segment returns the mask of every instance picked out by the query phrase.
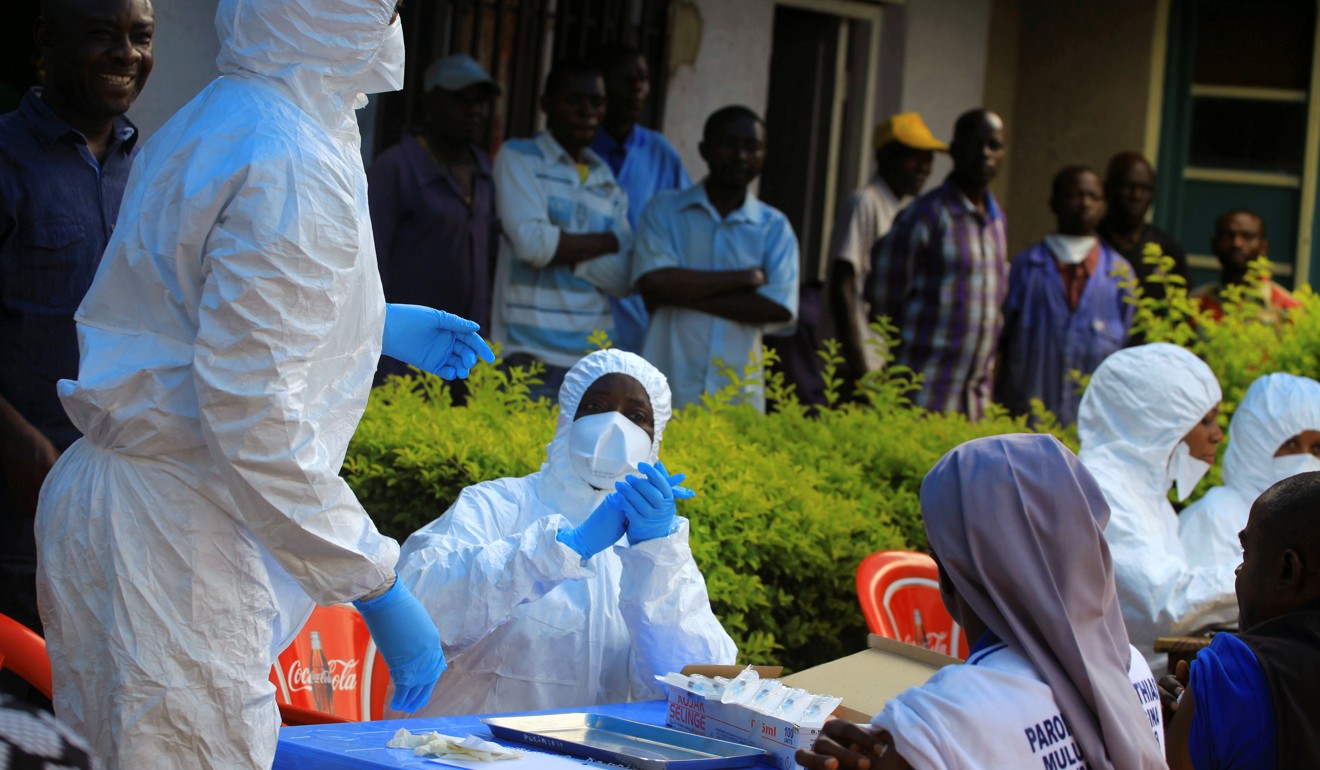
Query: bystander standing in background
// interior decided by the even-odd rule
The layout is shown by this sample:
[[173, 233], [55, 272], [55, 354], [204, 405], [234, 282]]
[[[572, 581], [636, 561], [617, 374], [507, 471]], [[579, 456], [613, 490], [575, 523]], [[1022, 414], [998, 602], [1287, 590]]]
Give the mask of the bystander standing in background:
[[[1248, 286], [1250, 280], [1249, 269], [1252, 262], [1268, 253], [1265, 222], [1260, 215], [1245, 209], [1238, 209], [1224, 213], [1217, 219], [1210, 247], [1221, 265], [1220, 281], [1197, 287], [1190, 295], [1217, 320], [1223, 317], [1224, 290], [1231, 285]], [[1286, 290], [1267, 279], [1254, 290], [1263, 306], [1262, 315], [1265, 320], [1276, 320], [1280, 311], [1295, 307], [1301, 304]]]
[[[90, 285], [114, 227], [138, 142], [138, 131], [125, 115], [144, 86], [153, 66], [154, 16], [150, 0], [69, 0], [42, 3], [35, 34], [45, 74], [43, 87], [30, 89], [17, 110], [0, 117], [0, 362], [0, 514], [4, 521], [0, 549], [0, 612], [41, 633], [36, 601], [34, 519], [40, 487], [58, 456], [81, 435], [67, 417], [55, 390], [57, 381], [77, 376], [79, 353], [74, 314]], [[6, 690], [24, 695], [28, 687], [15, 680]]]
[[825, 337], [840, 340], [846, 368], [842, 373], [849, 384], [880, 365], [879, 355], [874, 348], [876, 337], [869, 330], [871, 307], [864, 291], [872, 270], [871, 260], [874, 246], [889, 230], [896, 216], [922, 189], [930, 173], [934, 151], [947, 151], [948, 145], [933, 136], [917, 112], [896, 114], [876, 127], [873, 138], [877, 171], [874, 179], [850, 195], [839, 210], [830, 242], [828, 276], [828, 293]]
[[493, 337], [503, 344], [506, 363], [519, 366], [541, 361], [546, 369], [532, 395], [556, 400], [566, 371], [592, 347], [589, 338], [596, 329], [613, 336], [615, 328], [608, 298], [628, 293], [632, 231], [627, 218], [627, 196], [604, 161], [590, 148], [605, 112], [605, 85], [597, 66], [586, 62], [569, 61], [556, 64], [546, 79], [541, 105], [546, 114], [547, 128], [532, 138], [505, 141], [495, 161], [496, 199], [502, 234], [496, 277], [492, 327]]
[[[675, 408], [700, 401], [702, 394], [715, 392], [729, 383], [712, 360], [717, 358], [739, 370], [751, 361], [761, 361], [762, 333], [790, 325], [796, 316], [798, 295], [798, 241], [785, 215], [758, 200], [747, 188], [763, 169], [765, 150], [765, 129], [762, 119], [745, 106], [729, 106], [716, 111], [707, 119], [699, 152], [710, 168], [706, 180], [686, 190], [658, 193], [642, 216], [632, 273], [638, 288], [655, 311], [644, 345], [644, 357], [665, 374], [672, 389]], [[764, 391], [759, 381], [747, 384], [742, 396], [764, 410]]]
[[[498, 231], [489, 154], [479, 146], [485, 134], [492, 105], [502, 89], [469, 55], [456, 55], [437, 60], [425, 71], [423, 125], [403, 135], [399, 144], [381, 153], [368, 172], [371, 218], [384, 294], [388, 302], [442, 308], [489, 328]], [[384, 356], [379, 363], [377, 382], [385, 375], [406, 373], [408, 366]], [[466, 391], [460, 379], [449, 384], [457, 396]]]
[[1170, 234], [1148, 223], [1146, 218], [1154, 199], [1156, 179], [1153, 169], [1143, 156], [1134, 152], [1121, 152], [1111, 158], [1106, 172], [1105, 185], [1107, 212], [1098, 229], [1098, 233], [1109, 245], [1129, 262], [1140, 280], [1144, 296], [1162, 300], [1166, 294], [1163, 283], [1147, 283], [1146, 279], [1154, 272], [1154, 266], [1146, 263], [1142, 257], [1147, 244], [1156, 244], [1161, 252], [1174, 260], [1173, 273], [1183, 278], [1190, 290], [1190, 275], [1185, 251]]
[[1104, 358], [1125, 345], [1134, 307], [1128, 302], [1129, 292], [1119, 284], [1132, 276], [1130, 264], [1097, 238], [1096, 228], [1106, 209], [1100, 178], [1090, 168], [1069, 165], [1054, 177], [1049, 205], [1057, 219], [1057, 230], [1013, 260], [1004, 307], [1004, 330], [1000, 343], [996, 397], [1015, 415], [1030, 413], [1032, 399], [1038, 399], [1064, 424], [1075, 424], [1081, 396], [1074, 373], [1091, 374]]
[[1001, 308], [1007, 284], [1007, 251], [1004, 216], [988, 188], [1005, 154], [1004, 123], [996, 113], [977, 108], [958, 117], [950, 147], [954, 168], [942, 186], [920, 197], [900, 214], [891, 231], [879, 244], [872, 293], [873, 313], [889, 316], [899, 330], [900, 342], [894, 361], [923, 376], [922, 388], [912, 396], [915, 404], [934, 411], [957, 411], [977, 420], [993, 396], [993, 363], [1002, 325]]
[[[687, 188], [691, 182], [676, 151], [662, 134], [638, 124], [650, 92], [650, 75], [646, 58], [635, 47], [614, 43], [601, 49], [594, 58], [604, 77], [607, 99], [605, 116], [591, 148], [605, 161], [628, 196], [628, 221], [635, 231], [645, 206], [658, 191]], [[634, 293], [624, 297], [610, 298], [614, 318], [616, 347], [640, 354], [649, 317], [641, 294]]]

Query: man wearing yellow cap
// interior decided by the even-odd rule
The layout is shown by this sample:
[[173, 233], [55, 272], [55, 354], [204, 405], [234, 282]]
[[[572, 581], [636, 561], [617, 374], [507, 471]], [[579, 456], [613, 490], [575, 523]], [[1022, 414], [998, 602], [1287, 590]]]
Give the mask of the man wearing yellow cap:
[[871, 267], [872, 248], [889, 230], [896, 216], [921, 190], [931, 170], [933, 151], [947, 151], [947, 145], [934, 137], [917, 112], [895, 114], [876, 127], [873, 137], [877, 170], [875, 177], [851, 195], [840, 208], [832, 235], [829, 252], [827, 336], [840, 340], [847, 370], [843, 379], [850, 384], [867, 372], [879, 366], [879, 356], [869, 340], [875, 336], [868, 328], [871, 309], [863, 290]]

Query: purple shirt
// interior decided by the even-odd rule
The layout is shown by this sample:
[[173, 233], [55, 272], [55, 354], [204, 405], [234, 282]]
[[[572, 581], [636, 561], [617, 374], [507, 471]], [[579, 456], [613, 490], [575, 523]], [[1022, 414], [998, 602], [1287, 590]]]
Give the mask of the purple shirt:
[[125, 117], [116, 118], [104, 164], [98, 163], [87, 146], [85, 137], [62, 120], [40, 99], [40, 89], [31, 89], [23, 98], [18, 109], [0, 117], [0, 362], [0, 395], [63, 451], [80, 435], [67, 418], [56, 392], [57, 380], [78, 376], [79, 349], [73, 315], [91, 284], [116, 220], [136, 149], [137, 130]]
[[898, 216], [889, 234], [881, 242], [873, 272], [872, 305], [876, 313], [888, 315], [900, 332], [901, 345], [895, 352], [895, 364], [907, 366], [924, 377], [923, 388], [912, 396], [915, 404], [934, 411], [957, 411], [977, 420], [993, 397], [993, 362], [1002, 323], [1001, 306], [1007, 289], [1006, 224], [994, 197], [986, 191], [986, 212], [980, 212], [949, 179], [943, 185], [921, 196]]
[[440, 309], [480, 323], [483, 329], [489, 331], [497, 225], [489, 155], [477, 147], [471, 147], [475, 161], [473, 195], [470, 205], [456, 179], [434, 159], [414, 135], [406, 133], [400, 143], [380, 154], [367, 174], [371, 218], [384, 293], [387, 302], [423, 305]]

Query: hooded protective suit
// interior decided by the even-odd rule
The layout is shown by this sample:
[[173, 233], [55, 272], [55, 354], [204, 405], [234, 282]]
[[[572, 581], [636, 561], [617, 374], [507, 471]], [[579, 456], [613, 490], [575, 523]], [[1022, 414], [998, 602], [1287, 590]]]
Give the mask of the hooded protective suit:
[[399, 547], [376, 529], [338, 473], [365, 403], [380, 350], [385, 309], [374, 253], [354, 108], [366, 90], [400, 86], [403, 50], [393, 0], [221, 0], [216, 16], [221, 74], [152, 137], [136, 161], [114, 234], [92, 287], [76, 315], [81, 351], [79, 379], [58, 384], [63, 405], [85, 437], [64, 454], [45, 484], [37, 517], [40, 604], [55, 676], [56, 713], [87, 738], [110, 767], [270, 767], [280, 721], [268, 672], [273, 658], [319, 604], [343, 602], [377, 590], [391, 577]]
[[1275, 458], [1274, 454], [1286, 440], [1306, 430], [1320, 431], [1320, 382], [1286, 373], [1264, 375], [1253, 382], [1235, 411], [1230, 424], [1228, 445], [1223, 458], [1223, 485], [1213, 488], [1179, 515], [1179, 534], [1190, 564], [1207, 566], [1235, 566], [1241, 561], [1242, 551], [1237, 534], [1245, 527], [1251, 507], [1258, 496], [1275, 483], [1297, 473], [1320, 469], [1320, 461], [1308, 454]]
[[654, 464], [672, 405], [665, 376], [638, 355], [607, 349], [587, 355], [568, 372], [560, 391], [558, 424], [541, 470], [526, 477], [494, 480], [467, 487], [444, 515], [409, 537], [403, 546], [398, 573], [435, 619], [443, 619], [442, 638], [449, 666], [422, 715], [446, 715], [575, 707], [664, 696], [652, 677], [697, 661], [732, 665], [737, 648], [711, 611], [705, 582], [692, 558], [685, 518], [673, 534], [627, 546], [626, 539], [586, 560], [556, 538], [559, 530], [581, 524], [608, 494], [585, 483], [571, 465], [568, 437], [580, 400], [591, 383], [607, 373], [620, 372], [638, 380], [649, 394], [654, 415], [654, 436], [649, 461]]
[[1220, 387], [1209, 367], [1192, 353], [1171, 344], [1157, 343], [1120, 350], [1108, 357], [1093, 374], [1079, 408], [1080, 459], [1099, 484], [1112, 510], [1105, 534], [1114, 563], [1118, 595], [1130, 640], [1144, 655], [1157, 676], [1168, 667], [1164, 655], [1153, 652], [1155, 637], [1189, 632], [1210, 624], [1232, 621], [1237, 615], [1233, 567], [1192, 567], [1188, 562], [1178, 535], [1178, 519], [1167, 496], [1174, 479], [1169, 464], [1178, 443], [1222, 399]]

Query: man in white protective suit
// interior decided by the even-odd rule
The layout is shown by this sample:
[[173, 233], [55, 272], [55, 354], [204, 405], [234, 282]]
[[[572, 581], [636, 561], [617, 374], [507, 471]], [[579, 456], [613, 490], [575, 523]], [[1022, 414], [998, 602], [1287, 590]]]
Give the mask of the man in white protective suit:
[[304, 623], [314, 605], [354, 601], [373, 634], [396, 685], [394, 705], [408, 711], [425, 702], [445, 664], [437, 630], [418, 602], [396, 578], [397, 543], [381, 535], [338, 474], [382, 352], [439, 374], [456, 378], [490, 352], [471, 323], [425, 307], [385, 305], [377, 271], [355, 115], [365, 93], [397, 89], [403, 80], [403, 36], [394, 0], [220, 0], [217, 15], [220, 76], [164, 125], [144, 147], [130, 178], [115, 232], [76, 319], [80, 344], [79, 379], [59, 382], [59, 395], [73, 423], [86, 435], [63, 455], [44, 485], [37, 515], [39, 601], [54, 673], [54, 708], [112, 768], [267, 768], [273, 761], [280, 719], [268, 673], [273, 659]]
[[1178, 536], [1178, 518], [1167, 496], [1175, 485], [1179, 499], [1186, 499], [1213, 463], [1222, 432], [1216, 423], [1222, 391], [1210, 367], [1189, 351], [1165, 342], [1122, 349], [1106, 358], [1092, 376], [1079, 406], [1080, 459], [1098, 482], [1112, 510], [1105, 534], [1114, 563], [1118, 598], [1131, 643], [1140, 650], [1157, 677], [1168, 667], [1164, 655], [1153, 652], [1156, 637], [1188, 633], [1209, 625], [1229, 622], [1238, 617], [1233, 565], [1200, 568], [1190, 565]]
[[442, 639], [451, 664], [422, 715], [445, 715], [576, 707], [664, 696], [653, 678], [691, 663], [733, 664], [737, 648], [712, 612], [704, 579], [691, 557], [688, 520], [676, 515], [676, 500], [692, 495], [657, 460], [664, 428], [671, 415], [671, 395], [665, 376], [639, 356], [616, 350], [602, 350], [587, 355], [569, 370], [559, 392], [559, 422], [540, 471], [521, 478], [504, 478], [468, 486], [445, 514], [408, 538], [400, 556], [399, 574], [435, 618], [443, 619]]
[[1223, 461], [1223, 485], [1211, 489], [1179, 515], [1179, 535], [1191, 564], [1209, 566], [1236, 565], [1242, 561], [1242, 546], [1238, 535], [1246, 526], [1251, 508], [1258, 496], [1279, 481], [1301, 473], [1320, 470], [1320, 381], [1285, 373], [1274, 373], [1257, 378], [1247, 390], [1231, 419], [1228, 444]]

